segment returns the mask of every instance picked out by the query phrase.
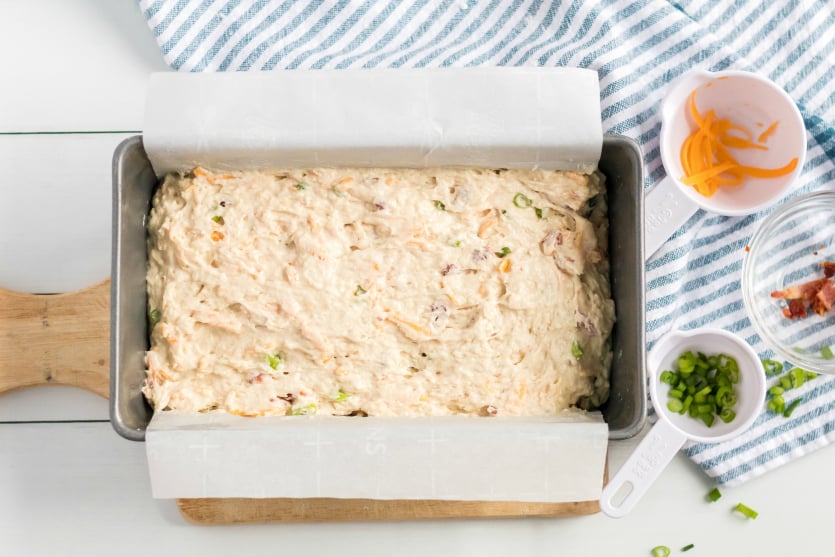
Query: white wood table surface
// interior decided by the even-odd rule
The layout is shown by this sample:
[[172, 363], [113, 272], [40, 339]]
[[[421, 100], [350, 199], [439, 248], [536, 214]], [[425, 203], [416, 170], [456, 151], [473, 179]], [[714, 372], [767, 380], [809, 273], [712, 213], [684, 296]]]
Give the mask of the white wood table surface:
[[[19, 556], [64, 555], [304, 555], [338, 554], [375, 555], [648, 555], [651, 547], [664, 543], [676, 553], [688, 543], [696, 544], [688, 556], [829, 554], [830, 500], [835, 499], [835, 483], [828, 478], [835, 465], [835, 449], [826, 448], [737, 488], [724, 490], [721, 501], [710, 505], [703, 499], [713, 484], [681, 454], [632, 514], [618, 521], [601, 515], [555, 519], [472, 520], [387, 523], [264, 525], [207, 528], [190, 526], [180, 516], [173, 501], [151, 500], [143, 444], [120, 439], [109, 426], [106, 400], [72, 388], [42, 387], [0, 395], [0, 555]], [[109, 274], [110, 240], [110, 159], [113, 148], [127, 133], [65, 134], [29, 134], [20, 132], [128, 132], [140, 130], [147, 75], [167, 69], [133, 0], [0, 0], [0, 287], [29, 292], [69, 291], [95, 283]], [[610, 443], [610, 473], [614, 473], [637, 441]], [[760, 511], [759, 519], [748, 522], [730, 511], [740, 501]]]

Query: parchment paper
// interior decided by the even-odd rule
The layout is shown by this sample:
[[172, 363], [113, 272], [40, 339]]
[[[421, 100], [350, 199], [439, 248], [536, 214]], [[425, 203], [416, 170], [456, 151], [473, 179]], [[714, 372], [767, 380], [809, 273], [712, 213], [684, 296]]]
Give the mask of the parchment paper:
[[[427, 166], [536, 167], [588, 171], [596, 168], [602, 146], [598, 80], [594, 71], [564, 68], [470, 68], [336, 71], [294, 71], [209, 74], [155, 74], [150, 81], [143, 144], [157, 174], [190, 170], [197, 166], [220, 170], [332, 166], [422, 167]], [[314, 497], [555, 502], [597, 500], [601, 492], [608, 432], [600, 414], [574, 412], [555, 418], [345, 418], [312, 416], [244, 418], [220, 414], [183, 414], [155, 412], [145, 440], [154, 498], [247, 497]]]

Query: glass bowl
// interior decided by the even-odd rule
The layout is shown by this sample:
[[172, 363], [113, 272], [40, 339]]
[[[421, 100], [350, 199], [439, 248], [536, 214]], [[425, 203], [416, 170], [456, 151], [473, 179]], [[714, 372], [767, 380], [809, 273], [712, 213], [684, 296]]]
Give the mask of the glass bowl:
[[771, 293], [825, 277], [820, 263], [826, 261], [835, 262], [835, 190], [810, 194], [793, 200], [778, 209], [762, 222], [750, 241], [750, 250], [745, 259], [742, 271], [742, 289], [745, 306], [752, 324], [764, 343], [776, 353], [775, 359], [782, 359], [798, 367], [816, 372], [835, 375], [835, 306], [821, 316], [804, 303], [808, 316], [791, 320], [783, 314], [788, 300], [773, 297]]

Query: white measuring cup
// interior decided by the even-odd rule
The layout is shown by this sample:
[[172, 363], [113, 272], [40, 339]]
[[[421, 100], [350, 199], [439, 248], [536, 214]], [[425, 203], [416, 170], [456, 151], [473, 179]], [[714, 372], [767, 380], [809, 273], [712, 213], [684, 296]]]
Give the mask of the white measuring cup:
[[[661, 338], [648, 356], [647, 363], [652, 403], [659, 419], [603, 490], [600, 499], [601, 510], [610, 517], [622, 517], [632, 509], [687, 440], [709, 443], [716, 443], [730, 439], [746, 431], [760, 414], [766, 394], [766, 380], [762, 365], [756, 353], [744, 340], [725, 330], [712, 328], [703, 328], [689, 331], [674, 331]], [[735, 419], [728, 424], [717, 418], [710, 428], [699, 419], [673, 412], [667, 408], [669, 385], [660, 382], [660, 375], [665, 370], [676, 370], [678, 357], [687, 350], [712, 355], [723, 353], [735, 358], [739, 366], [740, 378], [735, 387], [737, 399]]]
[[[713, 213], [729, 216], [744, 216], [766, 208], [785, 194], [802, 171], [806, 150], [806, 131], [802, 117], [795, 103], [784, 90], [771, 81], [756, 74], [742, 71], [709, 72], [701, 70], [694, 70], [684, 74], [672, 84], [661, 105], [660, 155], [667, 177], [645, 196], [646, 243], [645, 248], [648, 258], [684, 223], [700, 208]], [[722, 187], [710, 198], [700, 195], [693, 187], [679, 182], [684, 175], [680, 152], [685, 140], [696, 127], [689, 113], [688, 100], [694, 90], [698, 111], [703, 114], [712, 108], [718, 118], [728, 118], [751, 131], [755, 138], [775, 121], [779, 122], [776, 131], [766, 138], [767, 150], [754, 149], [732, 150], [739, 163], [766, 168], [780, 168], [795, 157], [799, 158], [796, 169], [787, 175], [773, 178], [747, 178], [740, 186]]]

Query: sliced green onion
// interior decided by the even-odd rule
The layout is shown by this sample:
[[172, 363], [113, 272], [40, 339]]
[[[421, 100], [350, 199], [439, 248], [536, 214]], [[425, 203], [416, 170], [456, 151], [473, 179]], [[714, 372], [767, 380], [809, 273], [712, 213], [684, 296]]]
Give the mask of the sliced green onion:
[[681, 548], [681, 552], [686, 552], [694, 548], [695, 547], [693, 543], [686, 545], [685, 546]]
[[152, 328], [160, 321], [161, 317], [161, 313], [159, 309], [154, 308], [149, 311], [149, 320]]
[[708, 499], [712, 502], [715, 502], [722, 497], [721, 493], [718, 488], [713, 488], [707, 495]]
[[763, 360], [763, 369], [765, 369], [765, 375], [780, 375], [783, 371], [783, 364], [775, 360]]
[[307, 189], [307, 188], [306, 184], [302, 183], [297, 183], [295, 186], [295, 188], [299, 191], [303, 191]]
[[317, 413], [317, 405], [312, 403], [301, 407], [293, 408], [291, 411], [291, 415], [297, 416], [300, 415], [313, 415]]
[[829, 346], [825, 346], [820, 349], [821, 357], [827, 360], [832, 360], [835, 356], [833, 352]]
[[500, 251], [496, 252], [495, 253], [496, 257], [503, 258], [512, 253], [512, 251], [509, 247], [505, 246], [503, 246]]
[[536, 215], [538, 219], [542, 219], [543, 217], [543, 209], [538, 207], [534, 209]]
[[442, 201], [438, 200], [433, 200], [434, 205], [438, 210], [445, 211], [445, 205]]
[[773, 412], [778, 414], [782, 414], [786, 409], [784, 400], [782, 396], [778, 395], [769, 400], [767, 404], [767, 408]]
[[802, 397], [799, 397], [790, 403], [788, 407], [787, 406], [782, 415], [787, 418], [791, 416], [794, 410], [799, 406], [802, 401]]
[[224, 225], [225, 223], [224, 219], [222, 216], [216, 215], [212, 217], [212, 221], [220, 225]]
[[692, 352], [688, 351], [679, 357], [678, 362], [679, 372], [683, 374], [688, 374], [693, 372], [695, 368], [695, 364], [696, 360]]
[[791, 379], [787, 376], [781, 376], [779, 380], [780, 386], [784, 388], [785, 389], [791, 389], [792, 387]]
[[340, 389], [338, 392], [337, 396], [332, 400], [335, 402], [342, 402], [348, 399], [349, 395]]
[[353, 294], [356, 296], [362, 295], [367, 293], [367, 292], [361, 285], [357, 285], [357, 286]]
[[699, 416], [705, 424], [707, 427], [711, 427], [713, 425], [715, 418], [713, 413], [704, 413]]
[[676, 378], [675, 374], [672, 371], [666, 370], [661, 373], [659, 378], [661, 382], [671, 384], [675, 382]]
[[724, 408], [719, 412], [719, 417], [724, 423], [729, 423], [735, 419], [736, 415], [735, 411], [729, 408]]
[[670, 548], [666, 546], [660, 545], [651, 549], [651, 553], [652, 557], [669, 557], [670, 553]]
[[275, 354], [265, 354], [266, 359], [268, 364], [273, 370], [277, 369], [282, 362], [284, 358], [284, 354], [280, 352]]
[[522, 193], [517, 193], [513, 198], [513, 203], [516, 207], [521, 208], [528, 208], [533, 204], [532, 200]]
[[682, 405], [682, 409], [678, 413], [683, 414], [688, 411], [693, 401], [693, 397], [691, 396], [687, 396], [684, 400]]
[[759, 513], [741, 503], [738, 503], [734, 510], [741, 513], [747, 518], [752, 519], [756, 519]]
[[681, 390], [675, 389], [671, 389], [668, 393], [668, 395], [674, 399], [679, 399], [679, 400], [683, 398], [684, 394]]
[[785, 391], [782, 387], [778, 385], [775, 385], [770, 388], [769, 387], [768, 393], [773, 396], [775, 396], [782, 395]]
[[584, 354], [582, 349], [578, 342], [576, 340], [572, 342], [571, 351], [572, 355], [577, 359], [579, 360], [583, 355]]
[[804, 384], [806, 377], [806, 373], [804, 369], [798, 368], [793, 368], [789, 373], [792, 388], [798, 388]]
[[803, 370], [805, 371], [805, 374], [806, 380], [810, 380], [818, 377], [820, 375], [817, 373]]
[[683, 401], [676, 399], [672, 399], [667, 402], [667, 407], [671, 412], [678, 413], [682, 411], [683, 407]]

